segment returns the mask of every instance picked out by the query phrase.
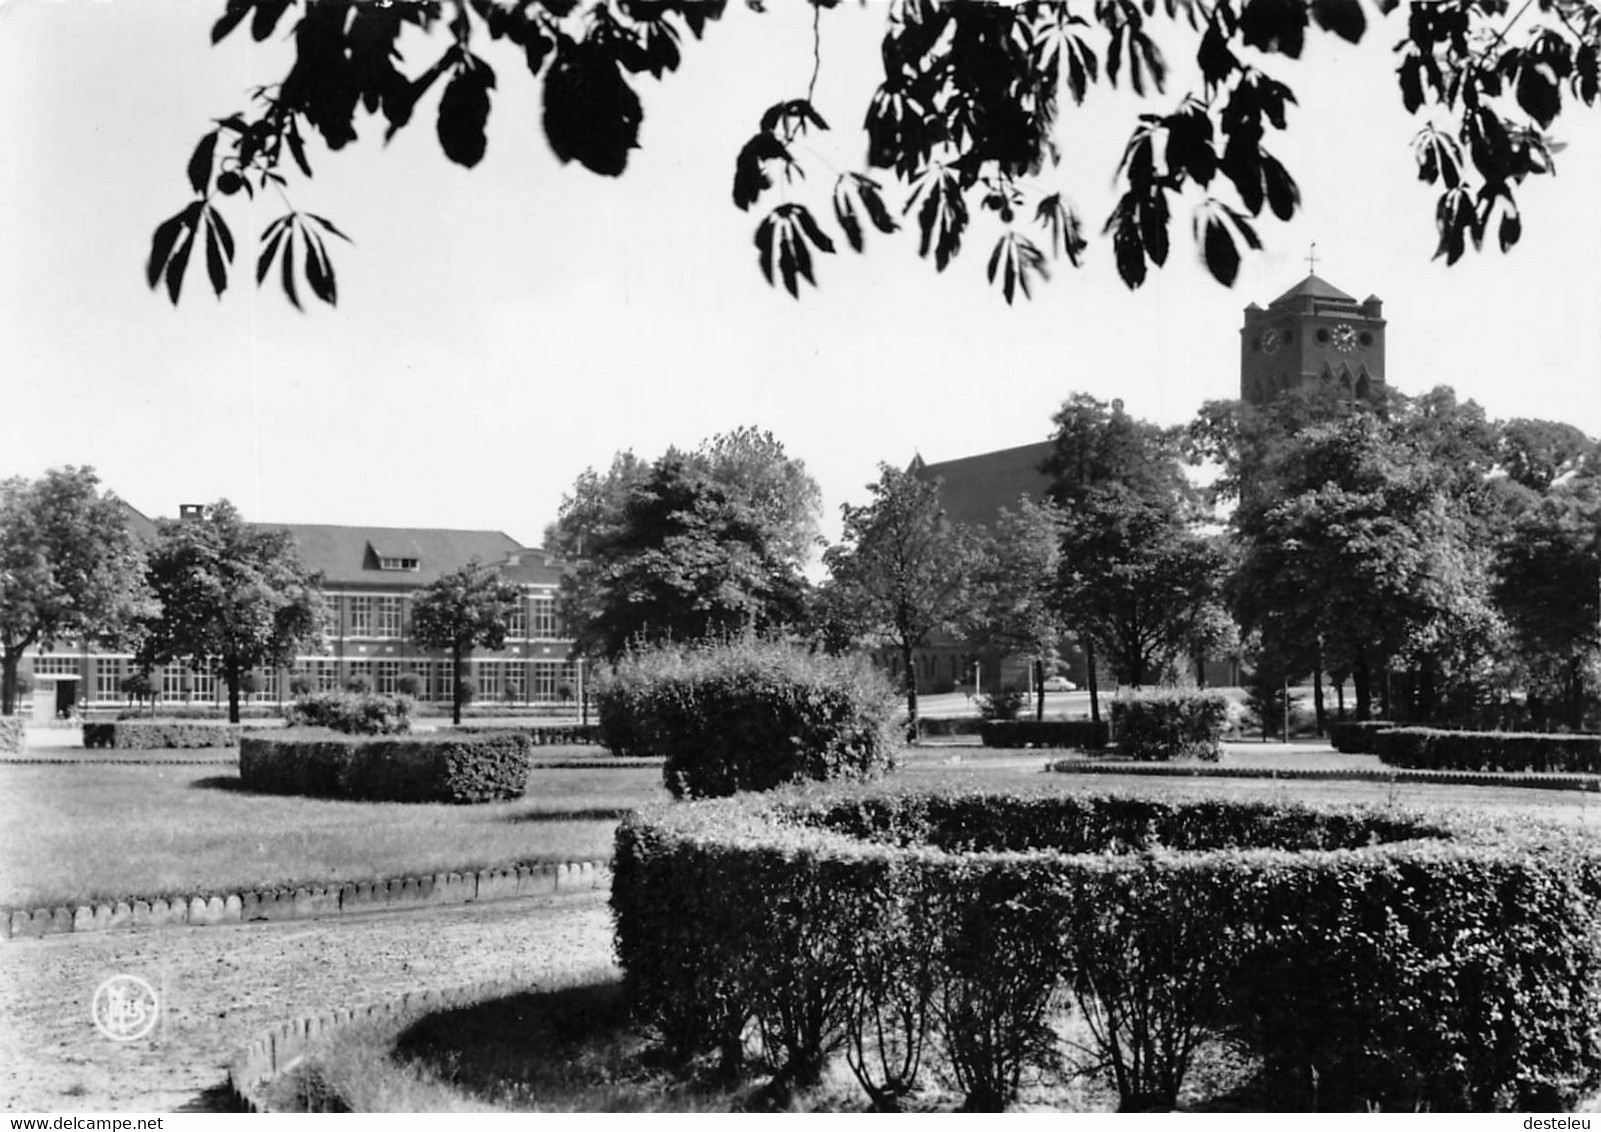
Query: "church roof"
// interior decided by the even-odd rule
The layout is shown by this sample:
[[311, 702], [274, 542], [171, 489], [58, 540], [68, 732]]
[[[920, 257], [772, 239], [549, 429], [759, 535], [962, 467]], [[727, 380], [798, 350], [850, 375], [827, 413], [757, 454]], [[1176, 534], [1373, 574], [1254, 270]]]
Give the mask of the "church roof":
[[1309, 274], [1307, 277], [1274, 300], [1270, 305], [1276, 307], [1289, 304], [1303, 297], [1353, 304], [1358, 304], [1355, 299], [1314, 274]]
[[947, 518], [956, 523], [988, 526], [993, 523], [1002, 507], [1015, 508], [1020, 495], [1027, 494], [1037, 500], [1044, 500], [1051, 482], [1040, 469], [1040, 464], [1052, 454], [1054, 443], [1047, 441], [936, 463], [913, 464], [908, 470], [925, 481], [941, 480], [939, 498]]

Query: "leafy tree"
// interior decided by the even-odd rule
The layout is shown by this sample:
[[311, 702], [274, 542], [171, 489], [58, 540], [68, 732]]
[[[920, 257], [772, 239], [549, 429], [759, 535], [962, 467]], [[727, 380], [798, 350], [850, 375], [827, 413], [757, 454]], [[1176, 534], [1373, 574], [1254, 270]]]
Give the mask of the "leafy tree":
[[452, 661], [453, 723], [460, 724], [463, 701], [472, 698], [466, 690], [470, 682], [463, 675], [465, 659], [479, 646], [493, 651], [502, 648], [520, 597], [517, 587], [506, 581], [494, 566], [486, 566], [475, 558], [422, 588], [412, 602], [412, 636], [424, 649], [448, 651]]
[[1553, 489], [1516, 521], [1498, 551], [1495, 568], [1494, 594], [1537, 675], [1543, 674], [1558, 689], [1564, 723], [1575, 731], [1583, 725], [1586, 669], [1601, 655], [1601, 481], [1587, 478]]
[[[1365, 38], [1369, 17], [1359, 0], [1103, 0], [1083, 6], [1039, 0], [1015, 4], [894, 0], [880, 47], [885, 75], [865, 110], [866, 168], [810, 179], [831, 189], [828, 206], [800, 194], [807, 167], [799, 140], [828, 126], [810, 99], [824, 62], [822, 19], [839, 0], [813, 0], [812, 79], [806, 90], [766, 108], [734, 162], [733, 205], [771, 204], [755, 230], [759, 264], [767, 280], [798, 296], [800, 279], [815, 283], [814, 253], [831, 254], [837, 245], [816, 213], [830, 205], [839, 234], [859, 252], [867, 223], [883, 234], [897, 229], [896, 212], [915, 216], [920, 253], [942, 271], [958, 256], [976, 214], [991, 213], [1002, 228], [985, 266], [1008, 303], [1047, 275], [1052, 261], [1084, 262], [1088, 246], [1083, 221], [1057, 179], [1063, 165], [1054, 130], [1064, 91], [1075, 106], [1100, 82], [1147, 97], [1167, 95], [1167, 51], [1194, 55], [1200, 85], [1135, 122], [1114, 176], [1121, 194], [1105, 224], [1121, 278], [1133, 288], [1169, 259], [1173, 226], [1185, 211], [1208, 270], [1226, 285], [1237, 276], [1241, 246], [1260, 248], [1255, 222], [1265, 209], [1288, 221], [1300, 207], [1300, 187], [1266, 143], [1287, 125], [1295, 92], [1257, 66], [1258, 57], [1296, 60], [1312, 37]], [[309, 179], [306, 138], [315, 131], [335, 153], [356, 140], [359, 112], [382, 116], [387, 138], [406, 128], [437, 86], [432, 121], [446, 159], [470, 168], [483, 159], [497, 75], [484, 41], [505, 40], [501, 69], [523, 67], [542, 85], [543, 131], [555, 156], [607, 177], [624, 173], [645, 113], [634, 83], [646, 72], [659, 79], [680, 66], [684, 31], [698, 38], [722, 15], [726, 0], [474, 0], [384, 5], [345, 0], [229, 0], [211, 35], [216, 43], [248, 23], [253, 39], [265, 40], [294, 8], [294, 60], [280, 80], [259, 85], [251, 108], [224, 116], [200, 140], [186, 168], [194, 199], [155, 230], [146, 277], [177, 301], [189, 261], [199, 244], [213, 291], [226, 289], [237, 246], [220, 204], [287, 188], [290, 163]], [[1523, 224], [1515, 191], [1527, 178], [1552, 172], [1550, 129], [1568, 98], [1592, 106], [1597, 99], [1601, 14], [1584, 0], [1539, 0], [1509, 14], [1507, 0], [1454, 0], [1406, 6], [1405, 28], [1378, 33], [1395, 44], [1400, 101], [1409, 113], [1429, 112], [1412, 151], [1420, 179], [1441, 188], [1434, 212], [1439, 255], [1454, 263], [1492, 230], [1503, 252], [1518, 242]], [[298, 306], [297, 277], [330, 305], [338, 294], [326, 238], [344, 235], [331, 221], [292, 206], [263, 229], [256, 266], [258, 285], [275, 266], [287, 297]], [[402, 36], [435, 45], [425, 63], [407, 68], [398, 46]], [[1384, 16], [1399, 5], [1377, 0]]]
[[1036, 719], [1043, 718], [1045, 694], [1043, 684], [1045, 665], [1055, 655], [1060, 638], [1060, 621], [1054, 597], [1061, 562], [1063, 517], [1053, 504], [1037, 502], [1025, 495], [1019, 498], [1016, 509], [1001, 508], [996, 521], [994, 534], [984, 539], [972, 585], [972, 607], [966, 622], [970, 639], [1000, 654], [1021, 654], [1030, 658], [1035, 670]]
[[1512, 481], [1535, 492], [1545, 492], [1564, 476], [1583, 474], [1601, 475], [1601, 444], [1573, 426], [1562, 422], [1519, 418], [1502, 424], [1499, 435], [1499, 466]]
[[148, 634], [138, 656], [144, 668], [181, 659], [197, 672], [213, 666], [228, 688], [230, 722], [238, 722], [242, 680], [253, 667], [288, 665], [304, 646], [320, 639], [322, 619], [321, 579], [303, 564], [291, 534], [283, 529], [247, 523], [228, 500], [220, 500], [195, 516], [159, 522], [156, 544], [150, 552], [148, 577], [152, 591], [161, 603], [161, 615], [148, 622]]
[[744, 492], [732, 492], [693, 461], [671, 452], [656, 462], [643, 480], [628, 489], [620, 510], [597, 523], [575, 572], [563, 578], [559, 599], [562, 614], [579, 651], [616, 659], [635, 641], [693, 641], [748, 630], [766, 632], [796, 623], [803, 613], [805, 586], [787, 529], [771, 522], [772, 512], [757, 507]]
[[0, 714], [13, 715], [18, 697], [20, 660], [30, 646], [49, 647], [64, 637], [84, 638], [105, 645], [133, 640], [139, 618], [153, 611], [144, 582], [144, 551], [129, 528], [125, 506], [110, 492], [101, 493], [95, 472], [86, 466], [51, 469], [35, 482], [17, 477], [0, 482]]
[[970, 605], [970, 582], [980, 558], [976, 540], [967, 528], [947, 521], [939, 502], [939, 481], [926, 481], [912, 474], [881, 463], [879, 479], [868, 487], [873, 499], [863, 506], [842, 505], [843, 541], [825, 551], [824, 562], [830, 574], [828, 599], [835, 609], [848, 617], [858, 637], [893, 647], [899, 650], [904, 674], [909, 734], [915, 735], [918, 693], [914, 650], [927, 644], [935, 633], [958, 631]]

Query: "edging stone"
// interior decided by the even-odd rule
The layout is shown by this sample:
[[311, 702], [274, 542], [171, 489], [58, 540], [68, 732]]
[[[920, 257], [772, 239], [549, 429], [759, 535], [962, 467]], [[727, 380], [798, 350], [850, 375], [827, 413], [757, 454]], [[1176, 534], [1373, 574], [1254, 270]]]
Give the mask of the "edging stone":
[[611, 874], [609, 861], [584, 861], [555, 864], [506, 864], [477, 870], [324, 885], [273, 888], [150, 899], [134, 897], [72, 907], [0, 908], [0, 940], [133, 928], [308, 919], [389, 908], [408, 909], [586, 891], [608, 887]]
[[1292, 780], [1341, 780], [1448, 785], [1474, 785], [1601, 792], [1601, 776], [1572, 774], [1355, 769], [1339, 768], [1312, 768], [1228, 767], [1211, 764], [1115, 763], [1069, 759], [1048, 763], [1045, 771], [1057, 773], [1116, 774], [1156, 777], [1262, 778]]

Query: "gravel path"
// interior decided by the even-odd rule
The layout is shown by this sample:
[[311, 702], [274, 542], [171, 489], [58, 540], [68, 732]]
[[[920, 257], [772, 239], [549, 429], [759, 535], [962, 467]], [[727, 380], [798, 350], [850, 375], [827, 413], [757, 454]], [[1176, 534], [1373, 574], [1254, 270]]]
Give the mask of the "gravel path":
[[[65, 935], [0, 944], [0, 1105], [10, 1111], [67, 1113], [168, 1111], [204, 1105], [226, 1079], [226, 1064], [237, 1049], [271, 1025], [302, 1015], [395, 998], [407, 992], [515, 975], [536, 982], [611, 962], [611, 922], [605, 892], [331, 918], [324, 920]], [[148, 1039], [120, 1044], [101, 1035], [91, 1022], [90, 1003], [98, 984], [113, 974], [140, 975], [155, 987], [164, 1007], [159, 1025]]]

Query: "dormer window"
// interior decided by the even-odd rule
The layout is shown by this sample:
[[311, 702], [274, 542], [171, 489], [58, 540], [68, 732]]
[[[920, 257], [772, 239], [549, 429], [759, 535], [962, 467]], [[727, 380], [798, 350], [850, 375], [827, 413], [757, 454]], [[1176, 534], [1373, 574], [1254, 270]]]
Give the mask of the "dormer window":
[[412, 557], [381, 557], [379, 561], [380, 569], [387, 571], [408, 571], [415, 572], [420, 569], [420, 560]]

